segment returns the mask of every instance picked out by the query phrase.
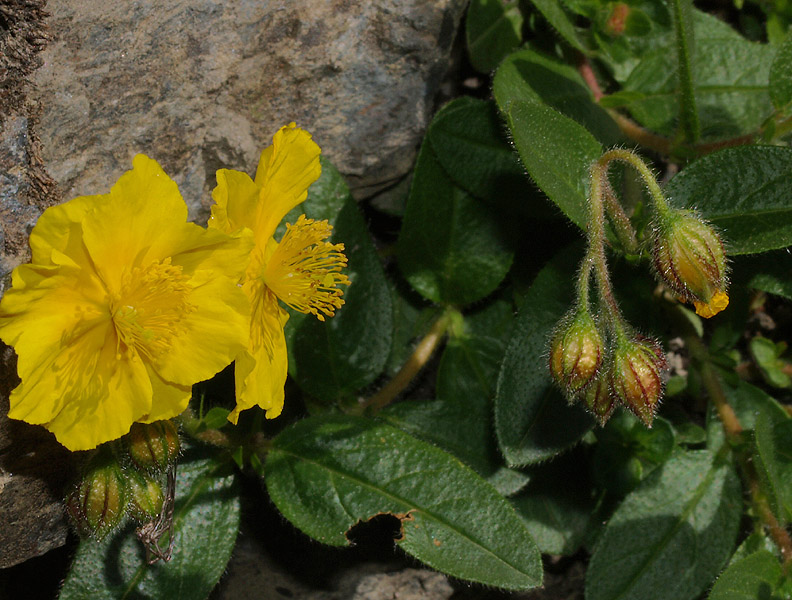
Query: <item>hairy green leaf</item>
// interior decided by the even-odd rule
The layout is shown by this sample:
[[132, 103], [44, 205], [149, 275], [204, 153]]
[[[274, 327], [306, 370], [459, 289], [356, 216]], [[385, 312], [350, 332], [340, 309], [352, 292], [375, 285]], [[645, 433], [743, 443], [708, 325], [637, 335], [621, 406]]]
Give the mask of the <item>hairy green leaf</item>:
[[509, 144], [506, 137], [506, 129], [498, 114], [494, 103], [466, 97], [461, 97], [447, 104], [438, 114], [429, 127], [427, 135], [436, 159], [442, 166], [446, 174], [454, 183], [475, 197], [497, 204], [507, 196], [513, 199], [523, 200], [528, 185], [516, 152]]
[[[188, 459], [177, 467], [176, 502], [174, 514], [175, 540], [172, 560], [147, 566], [144, 548], [137, 539], [131, 524], [99, 542], [88, 540], [81, 543], [59, 596], [60, 600], [95, 600], [155, 598], [166, 598], [176, 600], [193, 600], [207, 597], [224, 571], [237, 537], [240, 511], [234, 476], [226, 472], [226, 467], [211, 459]], [[167, 545], [167, 533], [162, 542]]]
[[762, 598], [775, 598], [774, 593], [778, 591], [779, 585], [783, 577], [781, 566], [778, 559], [770, 552], [766, 550], [762, 550], [746, 557], [729, 566], [719, 577], [708, 596], [709, 600], [756, 600]]
[[457, 577], [509, 589], [527, 589], [541, 584], [542, 570], [539, 552], [525, 527], [504, 498], [471, 470], [449, 454], [384, 422], [349, 416], [310, 417], [289, 427], [275, 439], [267, 460], [265, 481], [271, 497], [285, 517], [313, 538], [334, 545], [348, 545], [346, 533], [355, 524], [382, 513], [389, 513], [401, 519], [403, 535], [397, 542], [405, 551], [432, 567]]
[[[425, 139], [420, 150], [398, 243], [398, 260], [401, 271], [412, 287], [424, 297], [434, 302], [463, 306], [476, 301], [490, 294], [502, 281], [511, 265], [513, 251], [507, 225], [493, 206], [476, 199], [452, 182], [439, 162], [429, 139]], [[434, 119], [442, 119], [446, 111], [455, 108], [447, 105]]]
[[560, 36], [565, 41], [574, 48], [582, 52], [586, 51], [569, 17], [564, 10], [558, 0], [531, 0], [531, 2], [539, 11], [553, 28]]
[[499, 376], [495, 400], [495, 428], [500, 448], [510, 465], [523, 465], [543, 461], [574, 445], [593, 425], [593, 420], [579, 405], [569, 406], [560, 391], [552, 382], [545, 357], [550, 336], [558, 321], [570, 307], [574, 299], [573, 282], [582, 249], [576, 246], [562, 253], [542, 270], [527, 293], [515, 323], [513, 335], [506, 352]]
[[586, 600], [692, 600], [708, 587], [728, 559], [734, 547], [742, 511], [742, 494], [738, 478], [731, 463], [716, 461], [709, 451], [692, 451], [678, 454], [650, 475], [624, 501], [611, 518], [596, 546], [590, 562], [586, 580]]
[[519, 8], [519, 2], [515, 0], [471, 0], [466, 17], [466, 35], [468, 56], [474, 68], [483, 73], [488, 73], [496, 67], [504, 57], [522, 42], [522, 32], [523, 18]]
[[493, 80], [493, 93], [500, 110], [507, 115], [513, 101], [521, 101], [545, 104], [582, 125], [602, 144], [608, 146], [614, 145], [622, 141], [622, 137], [614, 121], [606, 111], [595, 103], [591, 92], [576, 69], [551, 57], [526, 47], [512, 54], [499, 67]]
[[769, 93], [774, 105], [778, 108], [786, 107], [792, 100], [792, 30], [787, 35], [782, 45], [778, 49], [771, 65], [769, 76]]
[[586, 226], [589, 170], [592, 163], [598, 159], [602, 152], [602, 147], [586, 129], [571, 119], [544, 105], [514, 99], [509, 106], [507, 120], [522, 162], [532, 178], [551, 200], [576, 224], [584, 230]]
[[670, 181], [664, 190], [672, 203], [678, 206], [698, 209], [702, 215], [722, 231], [726, 242], [727, 253], [732, 255], [752, 254], [785, 247], [792, 244], [792, 204], [788, 201], [792, 194], [792, 149], [766, 146], [747, 146], [728, 149], [708, 155], [694, 162]]

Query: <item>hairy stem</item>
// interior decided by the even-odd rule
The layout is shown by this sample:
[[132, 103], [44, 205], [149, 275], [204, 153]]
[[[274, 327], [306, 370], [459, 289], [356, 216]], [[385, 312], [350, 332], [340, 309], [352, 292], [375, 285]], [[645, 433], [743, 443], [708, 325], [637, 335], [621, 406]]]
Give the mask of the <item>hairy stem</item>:
[[444, 337], [451, 322], [450, 312], [446, 312], [437, 319], [427, 334], [420, 341], [411, 355], [396, 375], [378, 392], [361, 403], [359, 407], [361, 411], [366, 410], [377, 413], [393, 401], [410, 383], [430, 359]]

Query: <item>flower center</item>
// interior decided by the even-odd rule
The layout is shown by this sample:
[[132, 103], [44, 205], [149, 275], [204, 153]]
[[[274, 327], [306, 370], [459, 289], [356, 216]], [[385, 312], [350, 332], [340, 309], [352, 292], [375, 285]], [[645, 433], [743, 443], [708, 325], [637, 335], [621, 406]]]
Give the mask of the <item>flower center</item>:
[[111, 313], [117, 336], [117, 358], [133, 349], [148, 359], [155, 358], [169, 348], [171, 339], [176, 333], [181, 320], [195, 308], [187, 301], [192, 288], [187, 282], [187, 278], [182, 272], [182, 266], [171, 265], [171, 258], [160, 261], [155, 261], [143, 267], [126, 268], [122, 274], [119, 292], [111, 297], [110, 305]]
[[348, 264], [343, 244], [334, 244], [324, 241], [331, 235], [332, 227], [326, 220], [316, 221], [301, 215], [295, 225], [287, 224], [287, 231], [263, 269], [262, 278], [267, 287], [283, 302], [299, 312], [314, 314], [319, 320], [324, 321], [325, 316], [333, 316], [334, 312], [343, 305], [342, 292], [337, 286], [350, 284], [348, 277], [339, 271]]

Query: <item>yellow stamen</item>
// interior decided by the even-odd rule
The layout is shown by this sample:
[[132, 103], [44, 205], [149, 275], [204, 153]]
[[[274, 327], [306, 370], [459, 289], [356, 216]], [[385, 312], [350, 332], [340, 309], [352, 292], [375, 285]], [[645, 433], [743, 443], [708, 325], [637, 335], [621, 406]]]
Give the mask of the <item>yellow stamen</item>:
[[178, 326], [183, 317], [194, 310], [188, 299], [191, 289], [181, 267], [172, 265], [170, 258], [160, 261], [155, 261], [143, 267], [126, 268], [123, 272], [119, 291], [110, 298], [110, 310], [117, 337], [117, 358], [132, 350], [150, 359], [155, 357], [169, 348], [171, 339], [177, 332]]
[[319, 320], [324, 321], [325, 316], [333, 316], [334, 312], [343, 305], [342, 292], [337, 286], [350, 284], [348, 277], [340, 272], [347, 264], [347, 259], [343, 252], [344, 244], [332, 244], [323, 240], [329, 238], [333, 227], [325, 220], [316, 222], [301, 215], [294, 225], [287, 224], [287, 231], [265, 266], [262, 275], [263, 280], [269, 289], [283, 302], [299, 312], [314, 314]]

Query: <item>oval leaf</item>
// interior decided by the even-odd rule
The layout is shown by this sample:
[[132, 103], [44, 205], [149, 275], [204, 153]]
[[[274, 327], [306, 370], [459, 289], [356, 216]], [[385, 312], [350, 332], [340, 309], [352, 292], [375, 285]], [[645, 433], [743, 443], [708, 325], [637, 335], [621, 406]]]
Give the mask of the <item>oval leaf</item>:
[[761, 598], [769, 598], [783, 597], [774, 595], [783, 576], [781, 566], [777, 558], [770, 552], [766, 550], [762, 550], [746, 557], [729, 566], [717, 580], [710, 593], [709, 600], [755, 600]]
[[522, 32], [523, 18], [519, 8], [519, 3], [515, 0], [506, 1], [500, 0], [472, 0], [469, 7], [466, 18], [466, 35], [468, 55], [474, 68], [483, 73], [488, 73], [497, 66], [502, 59], [522, 42]]
[[576, 224], [584, 230], [586, 226], [589, 173], [590, 166], [600, 157], [602, 150], [600, 145], [588, 131], [576, 122], [544, 105], [514, 99], [508, 108], [507, 121], [523, 164], [532, 178], [547, 196]]
[[769, 88], [770, 96], [774, 104], [778, 108], [782, 108], [792, 102], [792, 31], [790, 31], [774, 57], [770, 70], [769, 79]]
[[713, 455], [706, 450], [678, 454], [648, 476], [623, 502], [611, 518], [596, 546], [590, 562], [586, 580], [586, 600], [690, 600], [699, 596], [710, 584], [731, 555], [738, 531], [742, 507], [742, 493], [738, 478], [731, 463], [715, 461]]
[[[239, 526], [240, 508], [233, 474], [223, 474], [227, 464], [220, 464], [213, 460], [202, 459], [186, 461], [177, 468], [176, 503], [174, 512], [175, 540], [172, 561], [147, 565], [143, 548], [135, 535], [133, 526], [129, 525], [99, 542], [88, 540], [81, 542], [60, 594], [59, 600], [162, 598], [177, 600], [193, 600], [207, 597], [224, 571], [235, 543]], [[167, 533], [163, 539], [167, 545]]]
[[722, 231], [727, 244], [727, 252], [732, 255], [752, 254], [785, 247], [792, 244], [792, 205], [789, 200], [792, 195], [792, 149], [767, 146], [749, 146], [728, 149], [706, 156], [694, 162], [670, 181], [665, 190], [667, 196], [678, 206], [696, 209]]
[[577, 262], [583, 251], [578, 245], [560, 255], [541, 271], [527, 293], [515, 323], [514, 332], [501, 367], [495, 399], [495, 428], [500, 447], [510, 466], [523, 465], [542, 461], [575, 444], [593, 425], [593, 420], [579, 405], [569, 406], [551, 379], [545, 357], [549, 338], [558, 321], [570, 307], [574, 299], [573, 282], [577, 268]]
[[541, 585], [542, 570], [539, 552], [523, 524], [506, 501], [492, 487], [452, 456], [385, 423], [352, 416], [326, 416], [306, 419], [288, 428], [275, 439], [267, 460], [265, 481], [271, 497], [285, 517], [313, 538], [334, 545], [348, 545], [345, 534], [355, 524], [382, 513], [389, 513], [401, 519], [403, 535], [397, 542], [404, 550], [432, 567], [456, 577], [510, 589], [526, 589]]
[[[421, 147], [398, 241], [398, 259], [400, 269], [412, 287], [424, 297], [434, 302], [457, 305], [466, 305], [487, 296], [500, 284], [510, 267], [513, 255], [512, 245], [506, 230], [507, 223], [502, 222], [493, 207], [476, 199], [452, 182], [439, 162], [427, 137]], [[438, 113], [436, 119], [442, 119], [446, 108]]]

